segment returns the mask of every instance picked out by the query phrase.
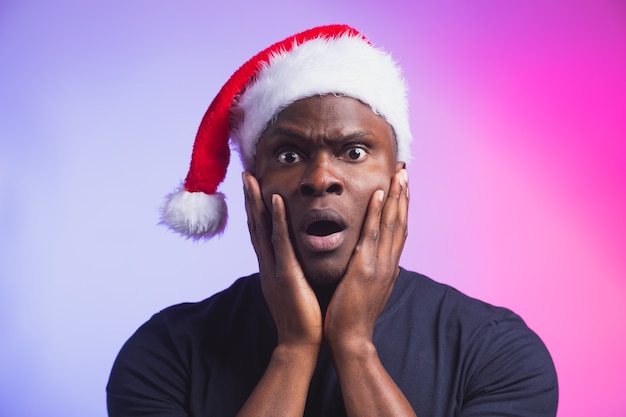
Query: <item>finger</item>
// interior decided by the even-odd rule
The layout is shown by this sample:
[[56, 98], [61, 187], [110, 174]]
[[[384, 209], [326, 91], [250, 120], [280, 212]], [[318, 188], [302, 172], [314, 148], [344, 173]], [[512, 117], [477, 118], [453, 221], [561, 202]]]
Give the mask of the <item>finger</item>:
[[274, 266], [274, 255], [271, 243], [271, 223], [270, 216], [263, 201], [261, 191], [258, 182], [254, 176], [248, 172], [244, 172], [242, 178], [244, 187], [245, 203], [245, 207], [248, 220], [248, 226], [249, 232], [253, 246], [257, 255], [260, 270], [269, 272], [273, 270]]
[[392, 259], [395, 259], [396, 264], [398, 264], [408, 235], [408, 220], [409, 194], [408, 173], [403, 168], [402, 179], [401, 177], [400, 182], [402, 189], [398, 202], [397, 218], [396, 225], [396, 234], [395, 232], [392, 252]]
[[403, 192], [403, 184], [406, 184], [405, 170], [400, 170], [392, 177], [389, 191], [382, 211], [381, 220], [381, 236], [377, 254], [380, 262], [394, 262], [393, 251], [395, 241], [399, 232], [405, 233], [399, 230], [399, 201]]
[[[380, 238], [380, 223], [383, 204], [384, 190], [376, 190], [370, 199], [360, 237], [355, 249], [351, 263], [363, 266], [367, 264], [370, 265], [375, 269], [377, 249]], [[375, 272], [374, 270], [369, 272]]]
[[294, 276], [302, 274], [294, 274], [291, 272], [300, 272], [300, 267], [298, 262], [290, 239], [285, 206], [282, 197], [275, 193], [272, 197], [272, 232], [271, 241], [275, 255], [276, 267], [277, 272], [285, 273], [288, 276]]

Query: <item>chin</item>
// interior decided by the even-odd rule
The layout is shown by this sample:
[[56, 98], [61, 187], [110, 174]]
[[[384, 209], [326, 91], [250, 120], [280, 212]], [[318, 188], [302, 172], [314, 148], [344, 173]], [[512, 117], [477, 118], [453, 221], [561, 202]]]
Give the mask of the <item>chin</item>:
[[296, 241], [294, 248], [296, 252], [296, 256], [300, 264], [306, 278], [310, 285], [315, 288], [326, 287], [335, 287], [342, 279], [346, 273], [355, 245], [346, 244], [337, 250], [326, 252], [315, 252], [302, 250]]
[[312, 265], [302, 266], [307, 280], [311, 285], [313, 287], [321, 287], [336, 286], [341, 280], [345, 274], [347, 265], [343, 266], [331, 265], [327, 262], [321, 265]]

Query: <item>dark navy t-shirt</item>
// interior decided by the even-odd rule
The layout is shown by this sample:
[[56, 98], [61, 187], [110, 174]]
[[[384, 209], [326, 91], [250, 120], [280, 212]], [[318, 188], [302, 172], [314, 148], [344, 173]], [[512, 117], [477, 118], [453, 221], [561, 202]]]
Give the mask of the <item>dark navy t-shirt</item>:
[[[449, 286], [438, 283], [422, 275], [401, 269], [396, 285], [375, 327], [374, 342], [383, 365], [410, 402], [419, 417], [478, 416], [555, 416], [557, 403], [557, 378], [551, 358], [543, 343], [515, 313], [466, 296]], [[261, 291], [259, 275], [238, 279], [230, 288], [201, 302], [176, 305], [157, 313], [126, 342], [114, 364], [107, 387], [109, 416], [113, 417], [130, 416], [166, 416], [211, 417], [235, 416], [263, 375], [276, 343], [276, 330]], [[327, 347], [323, 346], [310, 386], [305, 416], [346, 416], [339, 383]]]

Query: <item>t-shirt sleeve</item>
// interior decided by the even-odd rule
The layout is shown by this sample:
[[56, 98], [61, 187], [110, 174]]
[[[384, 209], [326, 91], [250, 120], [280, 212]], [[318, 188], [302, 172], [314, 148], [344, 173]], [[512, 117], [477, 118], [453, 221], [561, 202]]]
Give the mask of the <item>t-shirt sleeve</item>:
[[182, 417], [188, 415], [185, 409], [185, 397], [187, 378], [181, 352], [174, 342], [161, 314], [157, 314], [135, 332], [121, 349], [114, 363], [107, 386], [107, 409], [110, 417], [152, 416], [157, 417]]
[[511, 417], [555, 417], [557, 408], [558, 392], [556, 372], [551, 358], [544, 344], [536, 334], [519, 318], [512, 313], [500, 319], [495, 319], [482, 329], [476, 337], [472, 350], [467, 381], [467, 387], [461, 414], [462, 417], [506, 416]]

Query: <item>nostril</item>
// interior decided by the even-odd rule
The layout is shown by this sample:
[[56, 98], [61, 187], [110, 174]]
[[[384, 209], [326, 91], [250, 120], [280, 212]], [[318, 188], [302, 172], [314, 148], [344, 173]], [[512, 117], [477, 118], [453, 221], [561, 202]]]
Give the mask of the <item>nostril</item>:
[[338, 183], [333, 183], [327, 188], [327, 192], [329, 193], [333, 193], [340, 194], [342, 189], [341, 185]]
[[318, 189], [312, 185], [307, 183], [300, 184], [300, 190], [302, 195], [310, 196], [314, 195], [333, 194], [341, 194], [342, 190], [342, 186], [338, 183], [331, 184], [324, 189], [322, 188]]
[[300, 188], [303, 195], [313, 195], [315, 194], [315, 190], [311, 185], [307, 184], [301, 184]]

